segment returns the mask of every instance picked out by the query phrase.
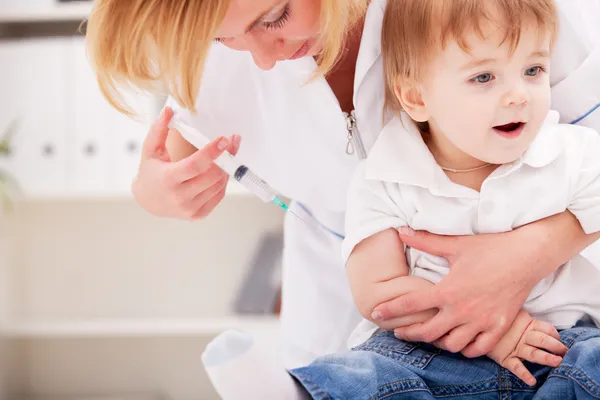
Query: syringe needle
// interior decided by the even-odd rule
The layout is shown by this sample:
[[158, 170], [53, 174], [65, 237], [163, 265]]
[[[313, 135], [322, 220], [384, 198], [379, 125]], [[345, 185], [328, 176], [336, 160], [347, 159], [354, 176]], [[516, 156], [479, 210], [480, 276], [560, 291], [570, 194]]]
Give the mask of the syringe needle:
[[299, 220], [306, 224], [307, 225], [309, 225], [307, 221], [302, 218], [297, 214], [295, 213], [290, 209], [288, 209], [289, 214], [290, 213]]

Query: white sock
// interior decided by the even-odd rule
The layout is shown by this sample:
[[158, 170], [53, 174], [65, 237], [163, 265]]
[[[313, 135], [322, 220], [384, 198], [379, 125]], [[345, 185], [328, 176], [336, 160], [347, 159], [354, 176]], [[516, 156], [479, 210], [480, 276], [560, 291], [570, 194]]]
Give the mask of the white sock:
[[202, 361], [210, 379], [221, 398], [227, 400], [247, 399], [252, 400], [257, 399], [300, 400], [309, 398], [301, 387], [287, 372], [283, 366], [273, 354], [275, 348], [266, 346], [259, 346], [250, 335], [236, 330], [228, 330], [210, 342], [202, 355]]

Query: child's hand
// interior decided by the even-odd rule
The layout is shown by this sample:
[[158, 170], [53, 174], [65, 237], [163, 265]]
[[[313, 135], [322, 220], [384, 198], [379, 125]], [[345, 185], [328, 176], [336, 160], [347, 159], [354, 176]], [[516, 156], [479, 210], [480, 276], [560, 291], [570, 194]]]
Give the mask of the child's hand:
[[522, 310], [517, 316], [509, 331], [504, 335], [495, 347], [487, 356], [494, 360], [500, 365], [510, 371], [527, 384], [533, 387], [537, 381], [525, 367], [522, 360], [551, 367], [557, 367], [562, 361], [562, 356], [568, 351], [567, 347], [560, 342], [560, 337], [554, 326], [546, 322], [533, 319], [528, 313]]

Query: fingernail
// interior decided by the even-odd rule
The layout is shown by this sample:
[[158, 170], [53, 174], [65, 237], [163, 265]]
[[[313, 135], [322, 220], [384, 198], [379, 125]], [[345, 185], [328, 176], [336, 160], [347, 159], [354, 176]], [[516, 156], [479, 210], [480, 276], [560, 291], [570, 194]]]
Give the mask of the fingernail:
[[229, 143], [227, 139], [224, 138], [220, 140], [218, 144], [218, 148], [219, 150], [223, 150], [227, 148]]
[[371, 314], [371, 318], [376, 321], [383, 321], [383, 316], [381, 312], [379, 311], [375, 311]]
[[562, 358], [557, 356], [555, 356], [554, 359], [554, 363], [556, 364], [560, 364], [562, 362]]
[[399, 230], [402, 235], [409, 236], [413, 236], [415, 235], [415, 231], [409, 227], [405, 226], [404, 226], [399, 229]]

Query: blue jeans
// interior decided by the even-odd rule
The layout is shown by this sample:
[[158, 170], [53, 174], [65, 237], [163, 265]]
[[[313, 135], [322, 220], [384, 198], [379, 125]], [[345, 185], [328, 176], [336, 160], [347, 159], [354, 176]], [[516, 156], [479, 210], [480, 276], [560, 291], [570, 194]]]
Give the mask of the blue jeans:
[[456, 399], [460, 398], [479, 399], [549, 399], [553, 400], [586, 399], [600, 399], [600, 329], [581, 321], [574, 327], [560, 332], [561, 340], [569, 349], [560, 366], [554, 369], [526, 362], [526, 366], [537, 379], [537, 387], [530, 387], [487, 357], [470, 359], [458, 354], [447, 352], [428, 344], [404, 342], [395, 338], [391, 332], [378, 331], [368, 341], [349, 352], [322, 357], [307, 366], [289, 371], [304, 387], [313, 398], [319, 400], [366, 399]]

